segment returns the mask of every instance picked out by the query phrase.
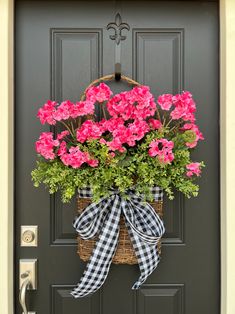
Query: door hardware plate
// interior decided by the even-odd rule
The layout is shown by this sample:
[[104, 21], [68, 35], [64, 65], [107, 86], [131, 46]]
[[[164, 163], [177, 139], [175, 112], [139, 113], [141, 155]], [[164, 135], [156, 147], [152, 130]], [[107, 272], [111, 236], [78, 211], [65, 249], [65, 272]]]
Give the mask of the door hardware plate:
[[38, 243], [38, 226], [34, 225], [22, 225], [21, 228], [21, 247], [37, 247]]
[[[28, 290], [36, 290], [37, 288], [37, 259], [20, 259], [19, 266], [19, 289], [26, 278], [22, 278], [22, 274], [29, 272], [28, 280], [29, 279], [31, 283], [31, 284], [28, 288]], [[31, 312], [31, 314], [35, 313], [33, 312]], [[30, 312], [28, 313], [30, 314]]]

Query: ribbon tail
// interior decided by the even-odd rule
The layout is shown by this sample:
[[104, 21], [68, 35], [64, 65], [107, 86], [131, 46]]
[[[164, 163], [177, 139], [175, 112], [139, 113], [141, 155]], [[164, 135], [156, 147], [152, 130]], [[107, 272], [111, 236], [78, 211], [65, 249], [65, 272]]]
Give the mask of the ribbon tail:
[[155, 270], [158, 265], [160, 258], [157, 248], [157, 244], [164, 233], [165, 229], [162, 221], [158, 215], [154, 210], [149, 204], [136, 204], [132, 200], [127, 202], [125, 201], [122, 202], [122, 208], [125, 218], [126, 225], [133, 245], [138, 262], [141, 275], [135, 283], [131, 289], [139, 289], [140, 287], [145, 281], [150, 274]]
[[117, 247], [119, 234], [119, 224], [121, 212], [120, 203], [120, 198], [116, 195], [110, 205], [109, 212], [108, 212], [102, 229], [100, 233], [99, 238], [97, 242], [82, 277], [76, 287], [72, 290], [71, 294], [76, 298], [80, 298], [93, 293], [99, 289], [103, 284], [108, 274], [111, 263]]
[[[131, 237], [133, 245], [138, 261], [140, 272], [141, 274], [137, 281], [136, 281], [132, 287], [132, 289], [139, 289], [141, 285], [145, 282], [149, 275], [157, 268], [158, 264], [160, 261], [160, 257], [158, 252], [156, 246], [150, 245], [140, 240], [139, 239], [134, 233]], [[144, 254], [142, 253], [145, 252]]]

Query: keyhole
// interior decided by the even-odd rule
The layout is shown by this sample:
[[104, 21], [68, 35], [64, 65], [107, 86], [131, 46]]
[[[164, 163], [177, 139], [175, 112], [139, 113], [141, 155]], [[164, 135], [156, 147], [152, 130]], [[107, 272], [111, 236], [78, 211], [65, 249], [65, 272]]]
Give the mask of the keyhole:
[[30, 243], [34, 240], [35, 236], [34, 232], [30, 230], [26, 230], [23, 234], [23, 241], [27, 243]]

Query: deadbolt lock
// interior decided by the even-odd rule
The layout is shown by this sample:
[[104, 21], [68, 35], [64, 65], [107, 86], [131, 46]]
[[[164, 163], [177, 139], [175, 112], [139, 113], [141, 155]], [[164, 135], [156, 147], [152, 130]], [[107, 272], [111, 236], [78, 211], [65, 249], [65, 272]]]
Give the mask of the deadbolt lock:
[[36, 247], [38, 243], [38, 226], [34, 226], [30, 225], [32, 226], [21, 226], [21, 246]]
[[27, 243], [31, 243], [35, 238], [35, 236], [34, 232], [30, 230], [26, 230], [22, 235], [22, 240]]

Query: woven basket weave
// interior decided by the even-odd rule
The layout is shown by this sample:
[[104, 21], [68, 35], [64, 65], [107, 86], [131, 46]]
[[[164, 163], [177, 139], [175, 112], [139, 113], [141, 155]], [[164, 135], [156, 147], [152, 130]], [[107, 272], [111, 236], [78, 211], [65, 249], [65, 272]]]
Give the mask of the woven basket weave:
[[[118, 244], [116, 252], [112, 261], [112, 263], [117, 264], [128, 264], [132, 265], [138, 263], [127, 229], [125, 225], [124, 219], [125, 218], [121, 217], [120, 224], [120, 230]], [[78, 236], [78, 254], [83, 261], [88, 261], [91, 255], [96, 242], [98, 237], [89, 240], [85, 240]], [[87, 198], [78, 198], [77, 202], [79, 215], [91, 203], [91, 199]], [[155, 202], [148, 202], [156, 211], [161, 219], [163, 215], [163, 201], [157, 201]], [[156, 249], [157, 249], [160, 255], [161, 252], [161, 242], [159, 241]]]

